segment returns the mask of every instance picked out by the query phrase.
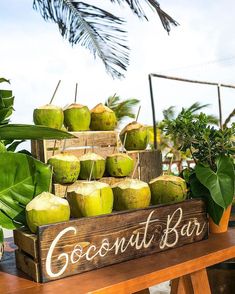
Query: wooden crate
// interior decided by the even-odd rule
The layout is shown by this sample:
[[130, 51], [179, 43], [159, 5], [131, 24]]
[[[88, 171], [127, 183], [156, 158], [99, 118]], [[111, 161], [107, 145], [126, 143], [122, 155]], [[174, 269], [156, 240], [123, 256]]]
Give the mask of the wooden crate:
[[[63, 140], [37, 140], [31, 141], [31, 151], [34, 157], [45, 163], [54, 154], [61, 153], [64, 147], [64, 141], [65, 143], [65, 149], [67, 153], [72, 154], [78, 157], [88, 152], [94, 152], [106, 158], [109, 155], [119, 151], [118, 132], [114, 131], [88, 131], [84, 132], [71, 132], [78, 138]], [[157, 150], [143, 150], [139, 151], [129, 151], [125, 152], [134, 159], [134, 166], [138, 160], [138, 168], [136, 168], [133, 177], [148, 182], [162, 173], [162, 159], [161, 152]], [[53, 184], [52, 191], [56, 196], [64, 197], [68, 185]], [[120, 178], [115, 178], [105, 175], [100, 181], [112, 184], [120, 181]]]
[[52, 224], [39, 227], [36, 235], [27, 232], [19, 229], [14, 231], [14, 240], [19, 249], [16, 252], [16, 264], [18, 268], [25, 272], [38, 282], [45, 282], [58, 279], [98, 268], [178, 247], [191, 243], [203, 240], [208, 237], [208, 223], [204, 201], [194, 199], [175, 204], [154, 206], [144, 209], [129, 211], [117, 212], [107, 215], [85, 218], [71, 220], [67, 222]]

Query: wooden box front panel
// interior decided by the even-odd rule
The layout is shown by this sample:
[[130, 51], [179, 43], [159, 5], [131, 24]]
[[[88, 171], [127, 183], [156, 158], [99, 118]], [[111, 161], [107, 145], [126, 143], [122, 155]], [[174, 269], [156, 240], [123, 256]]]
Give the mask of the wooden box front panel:
[[181, 203], [169, 205], [157, 206], [139, 210], [115, 213], [108, 215], [72, 220], [68, 222], [39, 227], [38, 234], [38, 241], [41, 281], [44, 282], [57, 279], [128, 260], [195, 242], [202, 240], [208, 237], [208, 229], [206, 212], [204, 203], [200, 200], [188, 200]]

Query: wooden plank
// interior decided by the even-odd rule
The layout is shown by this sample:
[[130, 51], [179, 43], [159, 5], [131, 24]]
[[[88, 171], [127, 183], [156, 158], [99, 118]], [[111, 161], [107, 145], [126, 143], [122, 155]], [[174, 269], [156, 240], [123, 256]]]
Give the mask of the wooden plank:
[[[117, 143], [118, 133], [114, 131], [89, 131], [85, 132], [70, 132], [78, 138], [68, 139], [66, 139], [66, 147], [74, 147], [95, 146], [103, 147], [112, 146], [117, 146]], [[56, 140], [46, 140], [46, 148], [53, 148], [54, 146], [54, 141]], [[62, 149], [64, 144], [64, 140], [57, 140], [56, 144], [57, 148], [58, 148]]]
[[40, 282], [39, 264], [30, 257], [24, 253], [25, 252], [19, 250], [15, 250], [15, 255], [17, 268], [21, 270], [25, 273], [29, 275], [34, 281], [39, 282]]
[[157, 206], [139, 210], [115, 213], [97, 217], [85, 218], [74, 220], [68, 222], [39, 227], [38, 234], [39, 250], [41, 265], [42, 280], [43, 282], [60, 278], [116, 263], [177, 247], [207, 238], [208, 234], [206, 211], [204, 203], [200, 200], [189, 200], [177, 204]]
[[36, 235], [31, 233], [26, 229], [21, 228], [23, 229], [18, 229], [13, 231], [14, 239], [15, 244], [22, 250], [32, 257], [34, 260], [38, 260], [38, 256], [37, 239]]
[[207, 294], [211, 294], [210, 287], [207, 275], [207, 272], [205, 268], [198, 271], [191, 273], [190, 276], [192, 284], [193, 289], [193, 293], [196, 294], [202, 294], [200, 293]]
[[153, 179], [161, 175], [162, 173], [162, 159], [161, 152], [157, 150], [147, 150], [143, 151], [128, 151], [127, 154], [131, 157], [133, 158], [135, 165], [138, 159], [139, 161], [139, 166], [136, 170], [133, 176], [133, 178], [138, 178], [142, 180], [143, 181], [148, 182]]
[[[56, 195], [57, 196], [62, 197], [66, 197], [66, 190], [69, 188], [75, 187], [77, 182], [78, 183], [81, 181], [79, 180], [78, 180], [74, 183], [69, 185], [53, 184], [52, 187], [52, 193]], [[108, 177], [104, 177], [100, 179], [97, 181], [109, 184], [110, 186], [116, 183], [125, 179], [126, 178], [120, 178]]]
[[[76, 156], [79, 157], [85, 154], [85, 153], [92, 152], [97, 153], [97, 154], [102, 156], [105, 158], [108, 156], [106, 155], [110, 155], [116, 152], [116, 148], [115, 146], [113, 147], [98, 147], [90, 148], [90, 147], [85, 149], [81, 148], [75, 148], [69, 149], [66, 147], [65, 151], [67, 154], [71, 154]], [[60, 151], [62, 150], [58, 149], [54, 151], [53, 150], [47, 151], [46, 152], [46, 158], [48, 159], [55, 154], [58, 154], [62, 152]]]
[[193, 294], [193, 289], [191, 281], [190, 275], [185, 275], [171, 281], [171, 290], [170, 294]]

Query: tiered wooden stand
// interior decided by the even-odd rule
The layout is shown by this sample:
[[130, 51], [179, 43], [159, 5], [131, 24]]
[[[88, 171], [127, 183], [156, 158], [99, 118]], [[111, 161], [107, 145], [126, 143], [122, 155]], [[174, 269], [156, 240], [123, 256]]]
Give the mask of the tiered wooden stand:
[[[33, 156], [43, 162], [47, 162], [48, 159], [55, 154], [59, 154], [63, 150], [65, 144], [65, 152], [71, 154], [78, 156], [78, 157], [89, 152], [94, 152], [106, 158], [107, 156], [119, 151], [119, 145], [118, 132], [114, 131], [89, 131], [85, 132], [73, 132], [72, 134], [78, 138], [64, 140], [41, 140], [31, 142], [31, 148]], [[162, 171], [162, 164], [161, 153], [156, 150], [142, 150], [140, 151], [127, 151], [126, 153], [133, 158], [135, 163], [138, 159], [139, 164], [133, 176], [134, 178], [138, 178], [148, 183], [152, 179], [160, 175]], [[66, 191], [66, 185], [53, 184], [53, 192], [55, 195], [63, 197]], [[123, 178], [108, 177], [106, 174], [100, 181], [105, 182], [111, 185], [123, 179]]]
[[[151, 206], [145, 209], [117, 212], [107, 215], [74, 219], [66, 222], [40, 226], [36, 234], [32, 234], [24, 230], [15, 230], [14, 235], [15, 244], [19, 247], [16, 251], [16, 261], [17, 267], [29, 275], [37, 282], [45, 282], [58, 279], [90, 270], [152, 254], [206, 239], [208, 235], [208, 222], [204, 201], [193, 199], [176, 204]], [[60, 141], [49, 140], [32, 142], [32, 152], [35, 157], [45, 162], [54, 154], [60, 153], [65, 147], [67, 152], [78, 156], [91, 151], [106, 157], [108, 155], [118, 151], [118, 134], [114, 132], [80, 132], [74, 134], [77, 138]], [[139, 164], [134, 177], [147, 182], [161, 174], [161, 152], [148, 150], [148, 151], [132, 151], [127, 153]], [[55, 194], [64, 197], [66, 190], [66, 186], [58, 185], [53, 186]], [[112, 183], [121, 179], [105, 177], [101, 180]]]

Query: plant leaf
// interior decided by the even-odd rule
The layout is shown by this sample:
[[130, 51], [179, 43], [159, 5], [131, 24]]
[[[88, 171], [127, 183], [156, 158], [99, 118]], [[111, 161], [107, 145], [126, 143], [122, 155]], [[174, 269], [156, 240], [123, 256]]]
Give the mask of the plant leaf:
[[231, 158], [224, 156], [220, 156], [216, 162], [217, 167], [217, 171], [215, 173], [210, 167], [198, 164], [195, 169], [196, 175], [199, 180], [210, 192], [210, 194], [215, 203], [225, 209], [231, 204], [234, 194], [234, 167]]
[[70, 134], [70, 133], [55, 129], [43, 126], [39, 126], [22, 124], [10, 124], [6, 125], [1, 125], [0, 128], [0, 140], [9, 140], [13, 139], [20, 140], [29, 139], [33, 140], [42, 139], [57, 139], [70, 138], [74, 138], [74, 135]]
[[140, 0], [142, 1], [136, 0], [111, 0], [111, 2], [116, 2], [119, 4], [125, 2], [136, 15], [140, 18], [144, 18], [147, 20], [148, 20], [145, 12], [141, 5], [141, 3], [145, 2], [146, 3], [155, 11], [156, 11], [160, 19], [165, 30], [169, 33], [172, 25], [176, 26], [179, 25], [173, 18], [160, 8], [160, 4], [155, 0], [144, 0], [146, 1]]
[[10, 80], [8, 80], [4, 78], [0, 78], [0, 83], [5, 82], [9, 83], [10, 85]]
[[15, 141], [10, 145], [7, 147], [7, 151], [11, 151], [14, 152], [18, 146], [20, 144], [26, 140], [21, 140], [19, 141]]
[[209, 190], [204, 186], [200, 183], [196, 176], [195, 172], [191, 174], [189, 178], [190, 190], [190, 196], [192, 196], [194, 198], [203, 198], [206, 203], [206, 205], [207, 211], [209, 215], [213, 220], [216, 224], [219, 224], [221, 218], [224, 211], [224, 209], [222, 207], [215, 203], [211, 197]]
[[51, 187], [51, 182], [52, 172], [49, 166], [44, 164], [30, 156], [24, 154], [8, 152], [0, 153], [0, 172], [1, 176], [0, 187], [0, 215], [1, 225], [6, 228], [10, 228], [17, 227], [17, 223], [25, 224], [25, 218], [24, 211], [27, 204], [33, 197], [44, 191], [50, 191]]
[[129, 58], [127, 42], [127, 33], [122, 27], [125, 20], [95, 6], [78, 1], [62, 0], [56, 0], [52, 1], [48, 0], [34, 0], [33, 5], [34, 9], [38, 10], [46, 21], [50, 20], [58, 25], [61, 35], [73, 45], [78, 44], [90, 50], [94, 57], [98, 56], [103, 62], [108, 73], [109, 73], [114, 77], [123, 77], [123, 71], [125, 71], [129, 63]]

